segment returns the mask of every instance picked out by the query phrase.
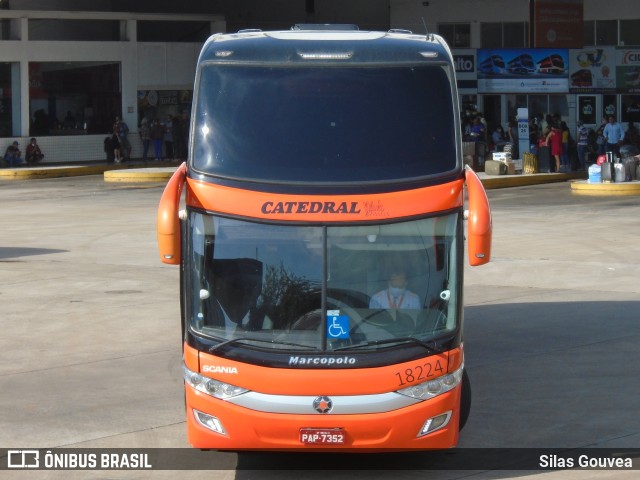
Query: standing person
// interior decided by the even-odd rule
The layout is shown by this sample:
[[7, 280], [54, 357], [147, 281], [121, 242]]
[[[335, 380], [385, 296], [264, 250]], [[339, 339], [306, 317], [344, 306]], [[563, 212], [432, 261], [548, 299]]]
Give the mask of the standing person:
[[153, 142], [154, 149], [155, 155], [155, 161], [160, 161], [163, 159], [162, 152], [162, 148], [164, 137], [164, 125], [160, 122], [158, 118], [155, 118], [151, 126], [150, 137]]
[[508, 123], [507, 127], [507, 138], [508, 142], [512, 144], [512, 158], [519, 158], [519, 135], [517, 122], [516, 118], [511, 118]]
[[183, 157], [185, 160], [188, 158], [189, 144], [189, 134], [190, 120], [188, 111], [183, 110], [181, 115], [182, 117], [182, 144], [184, 149], [183, 153]]
[[640, 148], [640, 135], [637, 128], [631, 120], [628, 124], [627, 131], [624, 138], [624, 143], [628, 145], [633, 145]]
[[113, 144], [113, 134], [104, 138], [104, 151], [106, 155], [107, 161], [107, 163], [114, 163], [115, 158]]
[[613, 152], [617, 156], [619, 156], [619, 149], [622, 142], [624, 138], [625, 133], [621, 125], [615, 121], [615, 116], [609, 116], [608, 123], [605, 127], [603, 133], [606, 140], [606, 152]]
[[560, 124], [560, 128], [562, 137], [562, 146], [561, 167], [564, 172], [567, 173], [571, 171], [571, 166], [569, 156], [569, 148], [570, 134], [568, 126], [563, 120]]
[[577, 138], [577, 145], [579, 162], [580, 166], [579, 167], [581, 171], [584, 171], [586, 167], [585, 156], [588, 149], [588, 143], [589, 131], [582, 121], [578, 121]]
[[471, 136], [474, 142], [485, 141], [486, 139], [486, 130], [481, 120], [478, 116], [474, 118], [473, 124], [471, 128]]
[[552, 126], [545, 139], [545, 144], [551, 147], [551, 155], [555, 158], [556, 167], [555, 172], [558, 173], [561, 171], [562, 142], [562, 133], [560, 129], [559, 125], [552, 125]]
[[114, 163], [119, 164], [122, 160], [121, 149], [120, 138], [115, 127], [110, 140], [110, 147], [113, 151], [114, 159]]
[[21, 157], [21, 152], [19, 148], [19, 142], [15, 140], [12, 144], [7, 147], [5, 154], [4, 159], [8, 167], [14, 167], [19, 165], [23, 163], [23, 159]]
[[604, 116], [599, 127], [597, 128], [596, 133], [596, 138], [597, 152], [598, 156], [604, 155], [605, 151], [605, 145], [606, 141], [604, 135], [604, 129], [608, 123], [607, 117]]
[[172, 118], [172, 129], [173, 145], [174, 155], [175, 159], [179, 160], [183, 160], [186, 158], [184, 154], [185, 149], [182, 142], [183, 140], [183, 136], [182, 132], [183, 126], [181, 117], [177, 116]]
[[29, 144], [26, 149], [25, 155], [25, 159], [28, 164], [32, 164], [40, 161], [45, 157], [41, 150], [37, 142], [36, 138], [31, 138]]
[[165, 123], [165, 127], [164, 138], [166, 158], [167, 160], [171, 161], [174, 159], [173, 136], [173, 118], [171, 114], [168, 114]]
[[143, 145], [143, 161], [147, 161], [150, 144], [150, 129], [147, 118], [143, 116], [139, 129], [139, 135]]
[[120, 146], [121, 156], [121, 160], [129, 161], [130, 157], [131, 149], [131, 145], [128, 140], [127, 136], [129, 132], [129, 128], [125, 122], [118, 117], [117, 116], [114, 126], [114, 133], [117, 134]]

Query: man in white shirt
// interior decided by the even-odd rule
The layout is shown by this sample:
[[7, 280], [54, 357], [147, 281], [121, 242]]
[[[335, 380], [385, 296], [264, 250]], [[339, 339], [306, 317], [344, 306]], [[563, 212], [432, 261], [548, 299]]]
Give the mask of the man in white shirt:
[[603, 133], [606, 140], [606, 152], [614, 152], [616, 156], [619, 156], [619, 149], [625, 134], [625, 133], [621, 125], [615, 121], [615, 116], [609, 116], [608, 123], [605, 127]]
[[420, 304], [419, 297], [414, 293], [406, 289], [407, 283], [406, 273], [401, 268], [395, 268], [390, 274], [387, 288], [375, 294], [371, 297], [369, 307], [373, 309], [420, 309]]

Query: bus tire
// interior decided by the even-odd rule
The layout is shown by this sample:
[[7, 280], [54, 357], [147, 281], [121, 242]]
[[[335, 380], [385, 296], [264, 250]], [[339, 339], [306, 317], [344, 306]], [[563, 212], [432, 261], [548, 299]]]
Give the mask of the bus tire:
[[469, 377], [465, 368], [463, 372], [461, 394], [460, 408], [459, 431], [463, 429], [468, 419], [470, 413], [471, 403], [471, 389]]

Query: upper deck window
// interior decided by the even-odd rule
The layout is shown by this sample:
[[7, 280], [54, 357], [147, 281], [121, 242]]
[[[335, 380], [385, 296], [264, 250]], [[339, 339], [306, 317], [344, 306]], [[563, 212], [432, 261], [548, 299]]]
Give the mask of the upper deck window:
[[208, 64], [200, 71], [195, 117], [193, 167], [202, 172], [218, 176], [272, 182], [343, 182], [392, 181], [451, 172], [457, 167], [455, 141], [455, 119], [450, 76], [445, 66], [380, 66], [261, 66]]

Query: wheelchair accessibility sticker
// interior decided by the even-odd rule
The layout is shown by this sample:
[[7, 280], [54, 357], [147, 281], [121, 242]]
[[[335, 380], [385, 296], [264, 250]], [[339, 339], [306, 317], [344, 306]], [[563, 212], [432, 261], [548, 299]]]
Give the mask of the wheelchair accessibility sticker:
[[329, 310], [327, 313], [327, 338], [332, 339], [349, 339], [349, 317], [345, 315], [340, 315], [339, 310]]

